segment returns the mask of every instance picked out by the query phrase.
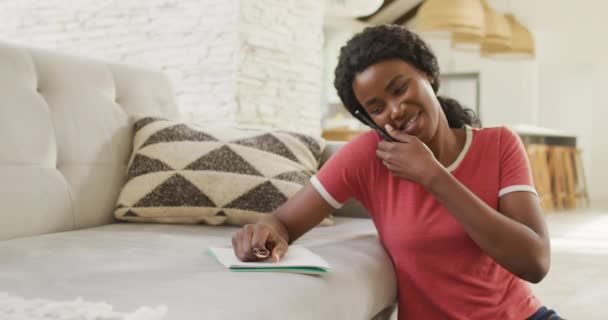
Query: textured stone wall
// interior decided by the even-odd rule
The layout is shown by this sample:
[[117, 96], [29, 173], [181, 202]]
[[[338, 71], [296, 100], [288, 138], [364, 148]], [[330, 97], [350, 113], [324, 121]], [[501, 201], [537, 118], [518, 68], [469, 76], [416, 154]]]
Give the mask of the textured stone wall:
[[12, 42], [95, 58], [143, 66], [161, 70], [171, 78], [177, 97], [178, 105], [184, 114], [195, 120], [273, 126], [317, 134], [320, 129], [320, 104], [322, 69], [322, 31], [324, 0], [297, 1], [293, 0], [83, 0], [76, 1], [58, 0], [0, 0], [0, 40]]

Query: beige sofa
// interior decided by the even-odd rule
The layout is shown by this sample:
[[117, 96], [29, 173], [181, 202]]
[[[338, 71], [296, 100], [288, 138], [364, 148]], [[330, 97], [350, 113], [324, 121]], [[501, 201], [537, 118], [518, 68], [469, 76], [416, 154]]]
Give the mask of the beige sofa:
[[[177, 116], [174, 94], [166, 77], [158, 72], [22, 47], [0, 42], [0, 291], [28, 299], [40, 298], [61, 301], [81, 297], [88, 301], [105, 301], [118, 310], [128, 312], [143, 306], [168, 306], [167, 319], [380, 319], [387, 316], [396, 294], [396, 283], [390, 259], [379, 242], [372, 221], [348, 216], [361, 216], [361, 208], [349, 207], [338, 211], [335, 226], [316, 228], [295, 243], [309, 247], [330, 262], [334, 271], [322, 277], [280, 273], [232, 273], [204, 253], [209, 246], [229, 245], [235, 226], [174, 225], [121, 223], [113, 220], [112, 212], [125, 175], [126, 163], [130, 153], [132, 130], [129, 115], [134, 113], [163, 116]], [[339, 144], [331, 144], [325, 156], [339, 148]]]

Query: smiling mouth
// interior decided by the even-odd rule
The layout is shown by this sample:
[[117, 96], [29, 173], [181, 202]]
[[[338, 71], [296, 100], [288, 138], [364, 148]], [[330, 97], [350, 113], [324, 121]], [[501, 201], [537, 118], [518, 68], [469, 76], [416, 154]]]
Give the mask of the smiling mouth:
[[407, 131], [411, 130], [416, 122], [420, 115], [420, 111], [418, 111], [411, 119], [407, 121], [408, 122], [401, 126], [400, 126], [399, 130], [402, 131]]

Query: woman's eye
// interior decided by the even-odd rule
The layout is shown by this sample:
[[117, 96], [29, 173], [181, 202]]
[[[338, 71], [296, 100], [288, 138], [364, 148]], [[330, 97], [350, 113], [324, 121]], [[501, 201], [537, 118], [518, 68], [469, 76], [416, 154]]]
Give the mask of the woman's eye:
[[402, 86], [398, 88], [394, 91], [395, 96], [396, 95], [399, 95], [405, 92], [407, 88], [406, 86]]
[[373, 114], [377, 114], [381, 113], [382, 109], [381, 107], [375, 107], [377, 108], [373, 108], [370, 113]]

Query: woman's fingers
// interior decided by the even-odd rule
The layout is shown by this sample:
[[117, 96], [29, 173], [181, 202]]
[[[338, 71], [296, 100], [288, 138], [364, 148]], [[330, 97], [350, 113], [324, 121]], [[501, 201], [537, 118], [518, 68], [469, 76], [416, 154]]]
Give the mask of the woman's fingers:
[[398, 169], [397, 167], [386, 161], [383, 161], [383, 163], [388, 170], [390, 171], [394, 171]]
[[288, 249], [288, 245], [286, 241], [282, 239], [277, 241], [271, 253], [271, 257], [273, 262], [277, 262], [284, 256]]
[[382, 141], [379, 142], [377, 146], [377, 150], [381, 150], [387, 152], [391, 151], [394, 147], [395, 149], [396, 143], [394, 142], [390, 142], [382, 140]]
[[240, 248], [239, 244], [237, 240], [238, 234], [238, 230], [237, 233], [234, 234], [231, 240], [232, 240], [232, 244], [235, 255], [240, 261], [240, 255], [239, 248]]
[[241, 229], [235, 233], [232, 239], [232, 241], [234, 252], [237, 258], [242, 261], [246, 261], [248, 260], [245, 252], [243, 249], [243, 229]]
[[263, 226], [258, 226], [254, 227], [253, 235], [251, 239], [251, 242], [252, 248], [265, 249], [266, 249], [266, 243], [269, 237], [270, 231], [271, 230], [267, 227]]
[[287, 251], [288, 245], [286, 241], [280, 237], [275, 235], [269, 227], [263, 224], [251, 224], [246, 225], [235, 234], [232, 239], [232, 243], [235, 254], [240, 261], [257, 261], [266, 259], [270, 257], [275, 262], [281, 259]]
[[246, 225], [239, 230], [233, 235], [232, 240], [233, 249], [236, 256], [239, 260], [244, 261], [250, 261], [258, 259], [252, 254], [252, 244], [251, 240], [253, 235], [252, 229], [250, 225]]
[[269, 228], [264, 226], [257, 225], [254, 229], [253, 234], [251, 241], [252, 252], [255, 257], [259, 259], [265, 259], [269, 257], [271, 248], [269, 248], [270, 243], [269, 242], [269, 236], [271, 232]]
[[388, 161], [391, 156], [391, 153], [380, 149], [377, 149], [376, 152], [377, 157], [382, 160], [387, 161]]
[[405, 143], [410, 143], [413, 137], [413, 136], [410, 135], [404, 132], [395, 130], [390, 124], [385, 124], [385, 129], [389, 135], [396, 139], [400, 142]]

